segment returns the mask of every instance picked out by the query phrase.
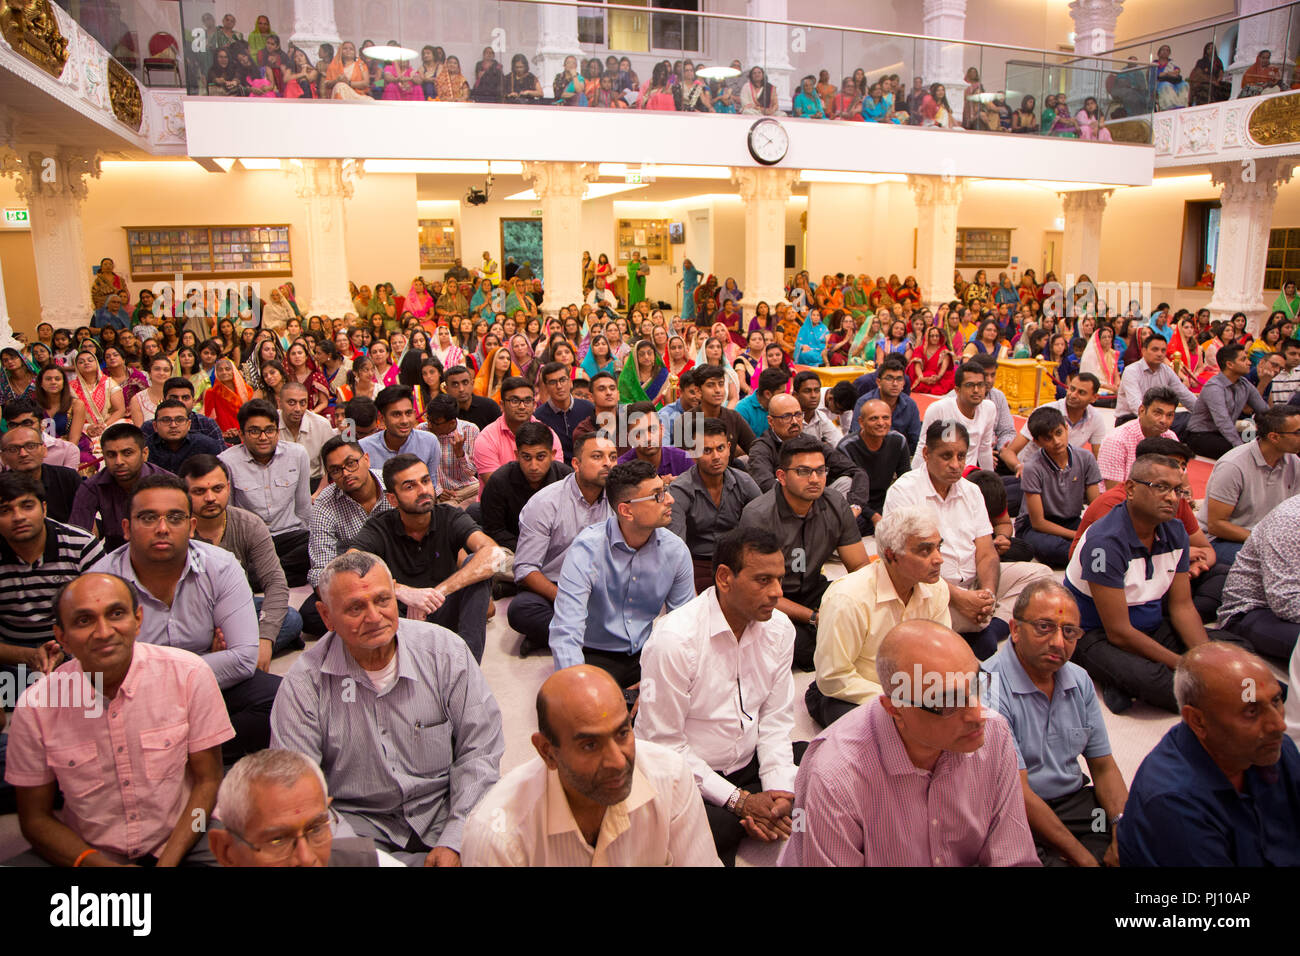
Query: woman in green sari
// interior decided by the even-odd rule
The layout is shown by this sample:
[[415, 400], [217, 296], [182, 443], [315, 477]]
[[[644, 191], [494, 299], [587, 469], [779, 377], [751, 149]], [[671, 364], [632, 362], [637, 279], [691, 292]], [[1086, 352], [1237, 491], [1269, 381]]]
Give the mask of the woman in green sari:
[[669, 383], [669, 372], [651, 342], [643, 340], [638, 342], [634, 350], [634, 359], [625, 363], [619, 378], [619, 388], [620, 404], [630, 404], [650, 400], [658, 410], [665, 404]]
[[869, 307], [867, 295], [862, 290], [855, 276], [849, 275], [846, 280], [846, 286], [843, 293], [843, 306], [853, 317], [858, 326], [862, 328], [873, 314]]
[[628, 263], [627, 272], [628, 276], [627, 283], [629, 309], [633, 307], [638, 303], [646, 299], [646, 277], [649, 271], [649, 267], [640, 257], [640, 253], [634, 251], [632, 260]]
[[536, 315], [536, 307], [530, 296], [519, 292], [516, 280], [507, 280], [503, 285], [508, 288], [504, 303], [503, 314], [515, 318], [517, 325], [521, 320], [516, 312], [524, 312], [524, 322], [528, 316]]
[[849, 350], [848, 365], [864, 365], [869, 361], [874, 361], [875, 346], [881, 337], [879, 318], [868, 311], [866, 321], [862, 322]]

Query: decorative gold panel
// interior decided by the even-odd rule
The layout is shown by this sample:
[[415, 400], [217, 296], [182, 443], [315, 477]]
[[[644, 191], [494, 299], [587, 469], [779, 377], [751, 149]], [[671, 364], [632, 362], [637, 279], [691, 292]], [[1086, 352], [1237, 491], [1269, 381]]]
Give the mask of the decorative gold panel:
[[1247, 125], [1249, 136], [1259, 146], [1275, 146], [1300, 142], [1300, 91], [1266, 99], [1257, 105], [1250, 115]]
[[39, 66], [56, 78], [62, 75], [68, 56], [68, 40], [61, 34], [48, 0], [0, 0], [0, 32], [15, 51]]
[[135, 130], [139, 130], [142, 123], [142, 97], [135, 77], [115, 60], [110, 58], [108, 62], [109, 91], [110, 103], [114, 114], [118, 120]]
[[[998, 364], [995, 385], [1005, 394], [1012, 414], [1026, 415], [1040, 404], [1040, 398], [1045, 402], [1055, 398], [1054, 390], [1050, 388], [1050, 377], [1035, 359], [1018, 359], [1000, 358]], [[1050, 394], [1040, 397], [1044, 382], [1048, 384]]]
[[1123, 119], [1106, 122], [1105, 127], [1110, 132], [1114, 142], [1148, 144], [1152, 143], [1152, 134], [1150, 121], [1143, 119]]

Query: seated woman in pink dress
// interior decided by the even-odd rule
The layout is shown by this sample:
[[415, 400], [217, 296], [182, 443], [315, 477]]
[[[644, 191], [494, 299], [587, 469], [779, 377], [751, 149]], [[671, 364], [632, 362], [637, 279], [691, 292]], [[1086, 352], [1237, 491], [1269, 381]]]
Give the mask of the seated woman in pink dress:
[[1086, 97], [1083, 108], [1075, 114], [1075, 119], [1078, 125], [1082, 140], [1093, 140], [1103, 142], [1112, 142], [1111, 132], [1105, 127], [1095, 97]]
[[424, 101], [424, 95], [421, 76], [413, 69], [408, 61], [394, 61], [384, 67], [383, 72], [385, 83], [383, 95], [384, 100]]
[[951, 392], [953, 388], [955, 367], [953, 354], [944, 337], [942, 330], [936, 326], [931, 326], [926, 331], [924, 344], [916, 348], [907, 368], [907, 374], [912, 383], [913, 393], [941, 395]]
[[636, 109], [642, 109], [666, 111], [676, 111], [677, 107], [669, 79], [667, 67], [663, 63], [659, 63], [654, 66], [651, 78], [642, 91], [636, 105]]

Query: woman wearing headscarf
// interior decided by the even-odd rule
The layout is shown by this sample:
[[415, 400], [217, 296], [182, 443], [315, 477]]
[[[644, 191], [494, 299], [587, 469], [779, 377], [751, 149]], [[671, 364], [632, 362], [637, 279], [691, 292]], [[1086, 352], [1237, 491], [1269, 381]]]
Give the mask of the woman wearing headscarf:
[[117, 294], [123, 303], [128, 302], [128, 290], [123, 278], [114, 272], [114, 261], [110, 258], [101, 259], [100, 267], [92, 282], [91, 289], [92, 304], [96, 310], [103, 307], [105, 299], [111, 294]]
[[582, 360], [580, 367], [588, 382], [599, 372], [605, 372], [616, 373], [616, 359], [610, 342], [606, 334], [598, 333], [591, 338], [590, 346]]
[[215, 420], [229, 444], [237, 443], [239, 434], [238, 411], [252, 396], [252, 390], [246, 383], [233, 362], [224, 356], [215, 364], [213, 385], [204, 393], [203, 404], [204, 414]]
[[501, 347], [494, 347], [487, 355], [474, 381], [474, 393], [486, 397], [499, 404], [501, 400], [501, 385], [508, 377], [521, 375], [521, 371], [512, 358], [509, 351]]
[[797, 365], [821, 366], [824, 360], [824, 355], [829, 333], [828, 329], [822, 322], [819, 310], [813, 308], [808, 314], [796, 338], [793, 362]]
[[[443, 102], [467, 102], [471, 95], [468, 79], [462, 74], [459, 58], [453, 55], [447, 57], [442, 68], [437, 74], [433, 84], [437, 100]], [[495, 76], [500, 77], [499, 64]]]
[[285, 353], [278, 338], [273, 335], [268, 338], [264, 338], [256, 344], [253, 352], [241, 366], [241, 373], [245, 381], [251, 389], [258, 389], [262, 387], [261, 368], [271, 362], [280, 362], [283, 367], [285, 363]]
[[768, 82], [765, 72], [760, 66], [754, 66], [749, 73], [748, 81], [741, 86], [740, 100], [741, 112], [746, 114], [763, 115], [774, 115], [779, 109], [778, 99], [774, 86]]
[[778, 367], [784, 369], [791, 375], [784, 388], [787, 393], [792, 392], [792, 381], [796, 371], [790, 358], [779, 344], [774, 342], [768, 344], [764, 347], [762, 360], [755, 367], [749, 384], [751, 391], [757, 390], [759, 378], [764, 370], [769, 367]]
[[537, 377], [539, 370], [535, 352], [528, 339], [527, 335], [518, 331], [515, 335], [511, 336], [509, 346], [512, 358], [522, 377], [531, 382]]
[[370, 79], [369, 71], [365, 63], [358, 57], [355, 45], [350, 40], [341, 44], [337, 55], [327, 68], [325, 80], [325, 87], [330, 90], [330, 97], [336, 99], [369, 99]]
[[642, 339], [636, 345], [619, 378], [619, 404], [630, 404], [643, 401], [650, 401], [659, 409], [666, 403], [669, 384], [669, 372], [651, 342]]
[[1201, 58], [1197, 60], [1189, 76], [1190, 96], [1189, 104], [1193, 106], [1209, 104], [1229, 99], [1232, 83], [1223, 79], [1224, 65], [1218, 55], [1213, 42], [1207, 42], [1204, 47]]
[[[416, 276], [411, 283], [405, 301], [405, 309], [422, 322], [431, 317], [434, 311], [434, 301], [428, 290], [422, 277]], [[384, 326], [388, 328], [387, 321]]]

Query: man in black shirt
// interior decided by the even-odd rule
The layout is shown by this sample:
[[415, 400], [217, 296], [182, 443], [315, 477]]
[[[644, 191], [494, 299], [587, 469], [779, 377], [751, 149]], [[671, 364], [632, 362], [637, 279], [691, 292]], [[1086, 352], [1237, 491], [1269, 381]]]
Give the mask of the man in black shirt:
[[868, 521], [858, 520], [863, 534], [872, 534], [876, 523], [881, 517], [888, 488], [896, 478], [910, 470], [910, 457], [907, 440], [901, 433], [892, 430], [892, 413], [888, 404], [881, 399], [871, 399], [864, 404], [859, 415], [859, 433], [845, 436], [838, 444], [838, 450], [849, 458], [867, 474], [870, 490], [864, 516]]
[[31, 476], [44, 487], [46, 510], [49, 518], [60, 523], [67, 523], [73, 500], [82, 479], [74, 469], [44, 463], [47, 450], [41, 434], [35, 427], [12, 425], [0, 440], [0, 457], [8, 470]]
[[181, 400], [172, 398], [163, 400], [158, 406], [153, 420], [155, 430], [146, 437], [150, 460], [158, 466], [178, 475], [187, 458], [200, 454], [216, 456], [225, 451], [226, 444], [194, 431], [189, 412]]
[[488, 398], [473, 393], [472, 376], [468, 368], [462, 365], [458, 365], [446, 370], [444, 377], [447, 393], [458, 402], [458, 419], [473, 423], [481, 430], [501, 416], [502, 412], [498, 404]]
[[[349, 546], [372, 553], [384, 560], [394, 578], [398, 600], [404, 605], [408, 616], [438, 624], [456, 632], [480, 662], [485, 648], [487, 611], [490, 600], [490, 581], [502, 552], [462, 509], [436, 501], [436, 489], [425, 462], [411, 454], [398, 454], [385, 463], [383, 470], [384, 487], [393, 509], [372, 516]], [[457, 555], [462, 549], [471, 553], [466, 562], [458, 568]]]
[[[166, 380], [164, 384], [164, 400], [174, 398], [180, 401], [188, 411], [191, 422], [191, 433], [204, 435], [221, 443], [224, 450], [225, 442], [220, 429], [214, 419], [193, 410], [195, 400], [194, 385], [187, 377], [176, 376]], [[147, 440], [154, 433], [155, 425], [153, 420], [146, 420], [141, 427]]]
[[516, 550], [519, 531], [519, 516], [524, 506], [537, 491], [569, 475], [573, 470], [567, 465], [554, 459], [553, 438], [548, 427], [539, 422], [525, 422], [516, 435], [516, 460], [495, 470], [484, 489], [481, 501], [483, 530], [499, 545], [512, 551]]

